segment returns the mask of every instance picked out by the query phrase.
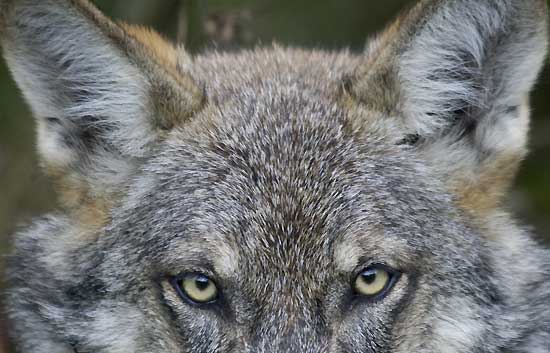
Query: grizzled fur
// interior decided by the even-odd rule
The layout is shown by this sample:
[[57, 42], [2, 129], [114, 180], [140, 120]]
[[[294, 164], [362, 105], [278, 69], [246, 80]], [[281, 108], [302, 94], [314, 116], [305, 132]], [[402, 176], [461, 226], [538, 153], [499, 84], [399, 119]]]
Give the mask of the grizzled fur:
[[[0, 0], [0, 30], [4, 55], [37, 120], [38, 146], [45, 169], [57, 186], [63, 207], [15, 236], [16, 248], [10, 262], [9, 315], [13, 324], [13, 335], [21, 352], [45, 352], [324, 353], [547, 353], [550, 346], [550, 253], [537, 245], [503, 210], [503, 198], [526, 151], [528, 96], [543, 63], [547, 37], [546, 0], [422, 0], [371, 43], [364, 54], [332, 53], [275, 47], [230, 54], [211, 52], [192, 58], [148, 29], [112, 23], [85, 0]], [[372, 303], [354, 295], [350, 285], [356, 272], [376, 262], [397, 269], [403, 274], [386, 298]], [[167, 279], [188, 271], [204, 273], [215, 279], [223, 293], [220, 301], [206, 308], [187, 304], [176, 293]]]

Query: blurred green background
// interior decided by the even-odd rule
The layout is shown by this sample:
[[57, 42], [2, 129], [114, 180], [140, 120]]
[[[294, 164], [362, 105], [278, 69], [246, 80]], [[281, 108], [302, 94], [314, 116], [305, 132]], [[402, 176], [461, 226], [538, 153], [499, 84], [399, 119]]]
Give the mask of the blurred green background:
[[[212, 47], [227, 50], [277, 42], [289, 45], [331, 49], [348, 48], [358, 51], [362, 49], [368, 37], [381, 30], [394, 15], [414, 1], [406, 0], [368, 1], [362, 0], [169, 0], [96, 0], [96, 4], [110, 16], [129, 22], [152, 26], [170, 39], [184, 43], [189, 51], [196, 53]], [[9, 250], [10, 238], [16, 228], [29, 222], [32, 217], [55, 208], [54, 196], [50, 185], [38, 167], [35, 149], [33, 121], [3, 62], [0, 62], [0, 283], [5, 255]], [[521, 223], [532, 226], [540, 240], [550, 245], [550, 68], [548, 64], [533, 95], [533, 123], [531, 145], [532, 153], [525, 163], [510, 199], [510, 208], [514, 210]], [[8, 352], [5, 323], [0, 312], [0, 353]]]

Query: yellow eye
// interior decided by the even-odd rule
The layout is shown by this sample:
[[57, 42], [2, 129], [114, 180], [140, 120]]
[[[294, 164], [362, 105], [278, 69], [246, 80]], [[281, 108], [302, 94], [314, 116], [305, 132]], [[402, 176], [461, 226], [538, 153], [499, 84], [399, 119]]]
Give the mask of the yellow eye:
[[355, 278], [354, 285], [354, 289], [357, 294], [371, 298], [378, 298], [386, 295], [393, 285], [396, 277], [395, 273], [391, 272], [380, 266], [371, 266], [363, 271]]
[[217, 286], [210, 278], [204, 275], [196, 273], [187, 273], [175, 280], [174, 285], [177, 291], [183, 298], [188, 300], [195, 304], [206, 304], [214, 302], [218, 299], [219, 293]]

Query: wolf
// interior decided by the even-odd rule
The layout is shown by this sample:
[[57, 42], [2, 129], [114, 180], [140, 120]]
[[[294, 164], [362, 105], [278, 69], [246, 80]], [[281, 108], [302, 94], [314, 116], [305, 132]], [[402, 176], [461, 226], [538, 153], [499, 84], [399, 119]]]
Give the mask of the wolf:
[[48, 353], [135, 352], [204, 353], [549, 353], [550, 349], [550, 255], [506, 210], [506, 195], [527, 148], [530, 92], [544, 63], [548, 34], [548, 6], [544, 0], [421, 0], [370, 42], [364, 52], [308, 50], [275, 45], [231, 53], [211, 51], [192, 56], [149, 29], [111, 21], [87, 0], [0, 0], [0, 36], [5, 59], [37, 122], [37, 145], [44, 170], [56, 186], [61, 206], [15, 235], [15, 249], [9, 260], [8, 312], [16, 345], [21, 352]]

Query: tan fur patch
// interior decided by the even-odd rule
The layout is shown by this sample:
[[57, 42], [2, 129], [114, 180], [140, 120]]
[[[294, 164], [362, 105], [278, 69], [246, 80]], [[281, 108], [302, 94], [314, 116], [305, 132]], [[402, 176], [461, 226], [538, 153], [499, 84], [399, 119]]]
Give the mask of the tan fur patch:
[[73, 219], [77, 220], [77, 224], [83, 228], [83, 230], [95, 232], [105, 226], [109, 220], [112, 207], [118, 195], [110, 195], [106, 193], [101, 195], [92, 195], [90, 188], [89, 183], [77, 175], [66, 171], [66, 170], [57, 168], [50, 166], [45, 166], [45, 173], [53, 180], [60, 204], [62, 208], [71, 214]]
[[457, 176], [451, 187], [458, 198], [458, 206], [477, 217], [486, 215], [499, 207], [504, 196], [510, 188], [523, 157], [519, 154], [508, 154], [481, 165], [479, 173], [473, 181], [471, 177], [465, 177]]
[[132, 37], [137, 40], [150, 50], [150, 52], [157, 60], [161, 64], [175, 75], [177, 72], [177, 52], [173, 45], [170, 43], [158, 33], [152, 29], [141, 26], [132, 25], [124, 23], [120, 23], [121, 27]]

